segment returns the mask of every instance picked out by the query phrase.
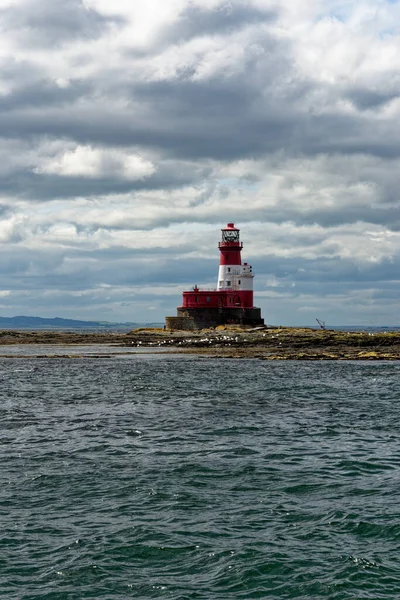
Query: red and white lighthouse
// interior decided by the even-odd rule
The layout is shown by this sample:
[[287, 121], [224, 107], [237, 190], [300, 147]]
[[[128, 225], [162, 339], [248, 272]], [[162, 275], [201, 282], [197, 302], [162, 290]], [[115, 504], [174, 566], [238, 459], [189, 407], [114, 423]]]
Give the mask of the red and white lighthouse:
[[222, 229], [222, 239], [219, 243], [220, 255], [220, 264], [219, 268], [217, 290], [235, 294], [235, 305], [248, 308], [253, 308], [253, 278], [252, 267], [245, 262], [242, 266], [241, 256], [241, 252], [243, 245], [240, 241], [240, 230], [234, 226], [234, 223], [228, 223], [226, 227]]
[[196, 284], [192, 290], [183, 292], [182, 306], [177, 308], [177, 317], [166, 317], [166, 324], [168, 329], [198, 329], [226, 324], [259, 325], [265, 323], [261, 317], [261, 310], [253, 306], [253, 280], [254, 276], [251, 266], [245, 261], [242, 265], [241, 252], [243, 245], [240, 241], [240, 231], [233, 223], [229, 223], [221, 231], [221, 240], [218, 245], [220, 252], [220, 262], [216, 289], [210, 290], [199, 289]]

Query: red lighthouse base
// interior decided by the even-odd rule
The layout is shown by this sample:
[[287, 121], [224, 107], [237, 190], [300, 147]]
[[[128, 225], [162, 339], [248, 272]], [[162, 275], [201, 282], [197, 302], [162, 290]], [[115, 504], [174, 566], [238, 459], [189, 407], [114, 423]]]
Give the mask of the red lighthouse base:
[[253, 308], [253, 291], [234, 290], [199, 290], [196, 285], [191, 291], [183, 291], [183, 302], [181, 308], [203, 309], [218, 308]]
[[177, 307], [177, 317], [166, 317], [166, 328], [178, 330], [193, 330], [204, 329], [221, 325], [225, 325], [234, 324], [244, 326], [260, 326], [264, 325], [264, 320], [261, 316], [261, 309], [256, 307], [250, 308], [225, 308], [221, 307], [217, 308], [197, 308]]

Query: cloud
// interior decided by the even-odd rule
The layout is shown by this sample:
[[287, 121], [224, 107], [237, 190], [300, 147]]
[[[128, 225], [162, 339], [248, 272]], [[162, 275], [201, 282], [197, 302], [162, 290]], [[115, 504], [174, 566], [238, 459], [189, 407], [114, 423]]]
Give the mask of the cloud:
[[96, 38], [105, 33], [112, 24], [123, 23], [121, 18], [103, 16], [94, 10], [87, 7], [79, 0], [69, 0], [65, 2], [61, 0], [19, 0], [0, 10], [0, 16], [4, 29], [13, 34], [14, 41], [25, 50], [29, 49], [29, 45], [49, 47], [66, 43], [71, 43], [75, 40]]
[[155, 172], [155, 167], [150, 161], [144, 160], [141, 156], [132, 154], [126, 154], [118, 149], [104, 148], [94, 148], [90, 146], [82, 146], [78, 145], [74, 150], [68, 151], [44, 161], [42, 165], [34, 168], [33, 173], [42, 174], [58, 175], [68, 177], [85, 177], [89, 178], [110, 177], [132, 180], [147, 178]]
[[191, 3], [186, 5], [180, 13], [177, 20], [166, 29], [166, 41], [174, 44], [195, 38], [204, 37], [208, 37], [213, 35], [222, 36], [242, 30], [252, 25], [257, 25], [261, 22], [269, 21], [273, 21], [277, 18], [277, 13], [269, 8], [252, 5], [246, 2], [239, 2], [233, 3], [214, 3], [214, 5], [200, 4]]
[[136, 2], [96, 0], [20, 0], [13, 2], [1, 2], [0, 79], [0, 271], [5, 291], [0, 301], [3, 313], [42, 311], [42, 316], [69, 316], [124, 320], [160, 320], [180, 302], [180, 288], [197, 284], [214, 286], [217, 268], [219, 228], [232, 219], [241, 226], [246, 258], [255, 265], [258, 300], [268, 321], [301, 323], [316, 312], [328, 322], [375, 321], [395, 323], [398, 318], [394, 299], [399, 289], [400, 226], [398, 190], [400, 117], [400, 81], [398, 70], [400, 4], [369, 0], [362, 3], [316, 0], [305, 3], [268, 0], [181, 0]]

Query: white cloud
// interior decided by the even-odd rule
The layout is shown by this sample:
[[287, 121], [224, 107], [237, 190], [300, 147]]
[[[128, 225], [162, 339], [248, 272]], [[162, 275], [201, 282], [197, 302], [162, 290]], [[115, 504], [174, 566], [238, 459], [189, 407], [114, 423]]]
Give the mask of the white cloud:
[[96, 10], [102, 15], [111, 16], [117, 15], [123, 17], [126, 22], [122, 34], [125, 44], [129, 39], [129, 45], [133, 47], [138, 46], [145, 46], [152, 42], [160, 29], [164, 27], [176, 19], [183, 7], [187, 4], [186, 0], [168, 0], [168, 2], [161, 0], [146, 0], [146, 2], [132, 2], [128, 0], [114, 0], [112, 3], [107, 0], [83, 0], [84, 5], [88, 8]]
[[41, 165], [34, 168], [33, 171], [39, 174], [52, 174], [70, 177], [77, 177], [81, 176], [91, 178], [114, 177], [132, 180], [139, 180], [144, 179], [152, 175], [155, 171], [155, 167], [150, 160], [146, 160], [136, 154], [130, 154], [114, 148], [94, 148], [90, 146], [79, 146], [72, 150], [68, 151], [43, 161]]

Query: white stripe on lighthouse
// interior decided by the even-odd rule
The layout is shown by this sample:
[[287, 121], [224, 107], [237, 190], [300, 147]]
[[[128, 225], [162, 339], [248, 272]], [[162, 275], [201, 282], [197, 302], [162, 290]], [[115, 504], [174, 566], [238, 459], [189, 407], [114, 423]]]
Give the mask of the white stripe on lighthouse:
[[234, 290], [253, 291], [253, 276], [251, 265], [219, 265], [218, 280], [217, 290]]

